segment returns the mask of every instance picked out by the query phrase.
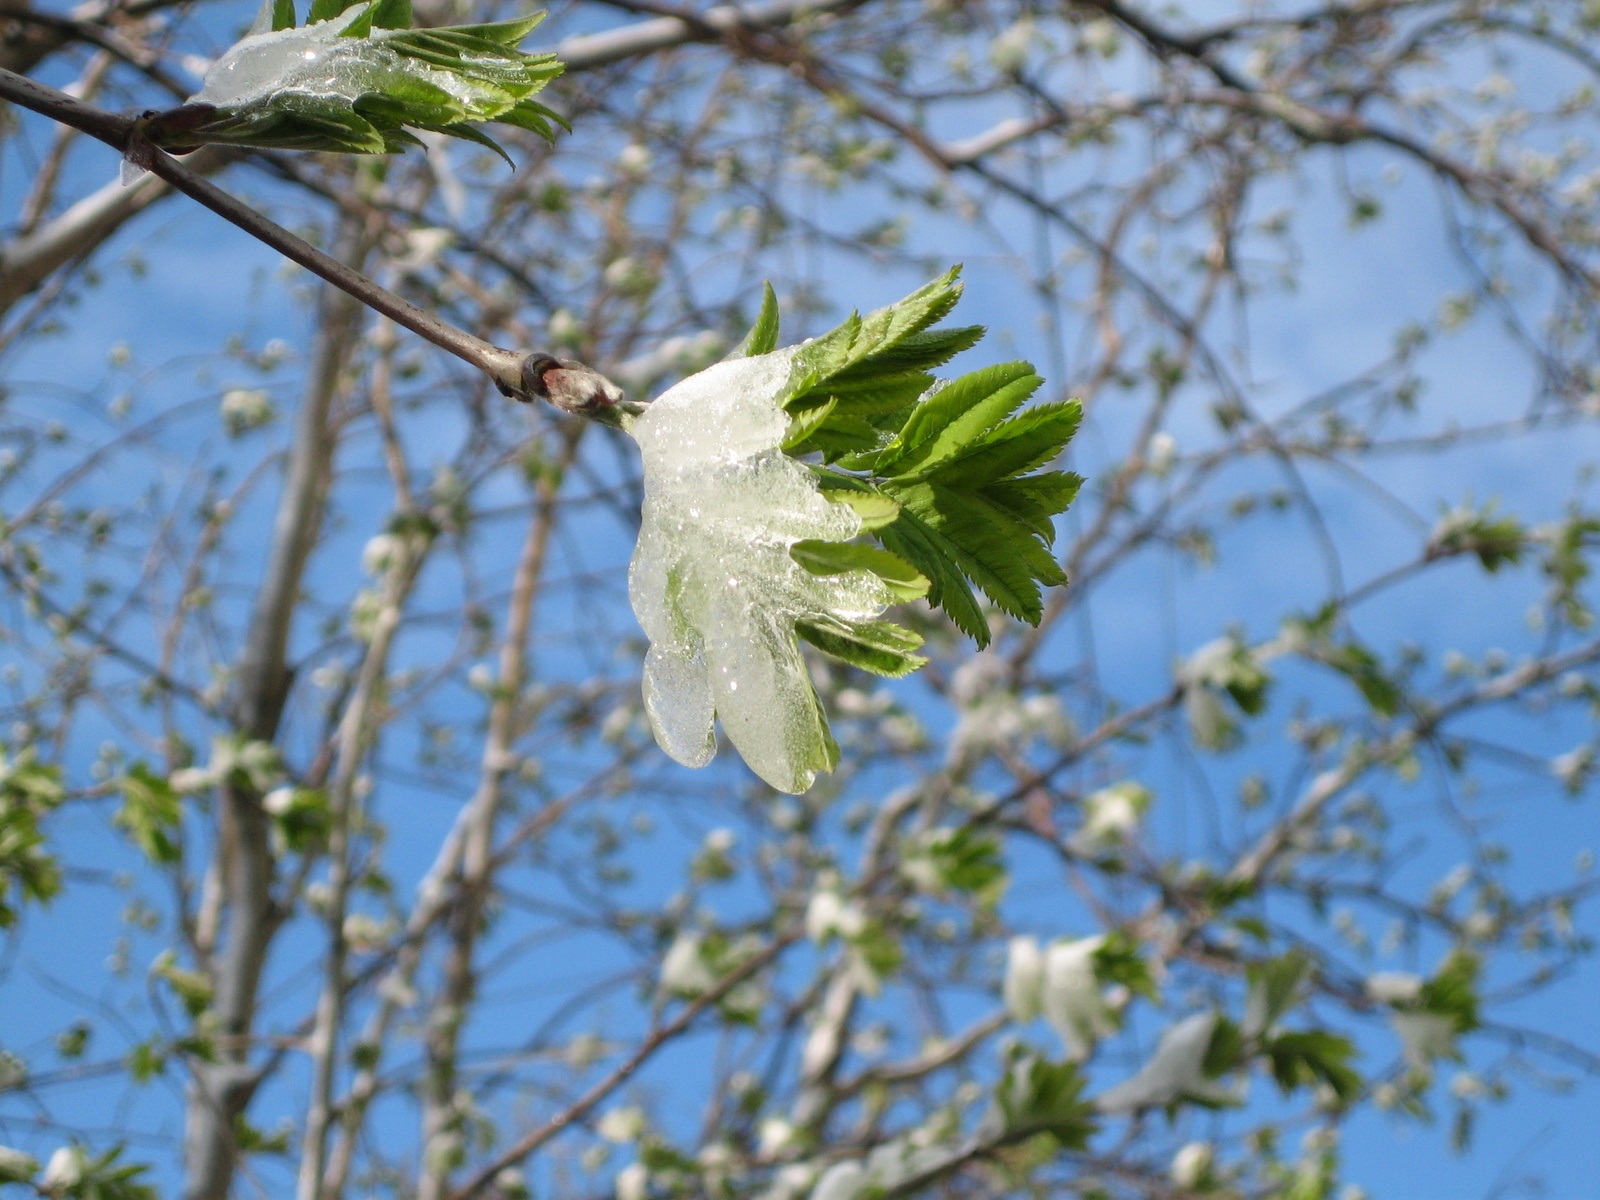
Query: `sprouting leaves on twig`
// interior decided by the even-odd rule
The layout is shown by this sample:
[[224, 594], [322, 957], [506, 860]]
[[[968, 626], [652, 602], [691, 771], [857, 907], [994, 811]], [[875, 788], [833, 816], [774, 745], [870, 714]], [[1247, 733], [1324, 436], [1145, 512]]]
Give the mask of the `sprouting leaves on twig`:
[[152, 143], [176, 151], [213, 143], [255, 147], [359, 153], [393, 153], [420, 142], [415, 130], [443, 133], [504, 151], [471, 123], [492, 121], [528, 129], [549, 140], [564, 119], [532, 98], [563, 69], [552, 54], [525, 54], [516, 48], [545, 14], [491, 24], [413, 30], [410, 0], [374, 0], [353, 5], [347, 0], [314, 0], [305, 26], [296, 26], [293, 0], [267, 0], [255, 28], [211, 65], [201, 91], [184, 107], [148, 119], [146, 133]]
[[878, 617], [887, 606], [927, 596], [982, 646], [991, 634], [971, 586], [975, 585], [1008, 613], [1036, 624], [1043, 612], [1039, 587], [1066, 582], [1049, 550], [1054, 520], [1077, 492], [1077, 476], [1038, 469], [1057, 457], [1078, 424], [1077, 403], [1043, 405], [1013, 416], [1042, 381], [1025, 362], [979, 370], [942, 386], [927, 372], [980, 340], [981, 328], [933, 329], [961, 295], [953, 271], [904, 299], [799, 347], [777, 350], [778, 315], [770, 288], [759, 319], [735, 358], [691, 377], [656, 401], [629, 428], [643, 450], [645, 493], [642, 526], [630, 577], [631, 602], [651, 642], [644, 679], [646, 706], [658, 742], [678, 762], [701, 767], [714, 755], [716, 717], [752, 769], [780, 791], [804, 791], [819, 771], [834, 769], [838, 752], [797, 644], [801, 637], [835, 659], [893, 678], [920, 668], [919, 635]]

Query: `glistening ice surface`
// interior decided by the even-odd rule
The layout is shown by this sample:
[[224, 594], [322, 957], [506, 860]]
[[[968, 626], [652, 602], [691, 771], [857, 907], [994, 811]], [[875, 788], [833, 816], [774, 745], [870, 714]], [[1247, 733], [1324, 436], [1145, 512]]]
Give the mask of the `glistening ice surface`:
[[719, 364], [680, 383], [650, 405], [631, 430], [642, 451], [645, 491], [642, 525], [630, 572], [630, 598], [651, 645], [644, 671], [644, 699], [657, 741], [673, 759], [688, 766], [702, 767], [714, 756], [713, 714], [752, 770], [775, 789], [802, 792], [812, 783], [827, 735], [797, 642], [794, 622], [804, 618], [867, 619], [880, 613], [893, 599], [876, 576], [862, 570], [829, 577], [812, 576], [792, 561], [788, 549], [799, 539], [847, 540], [860, 530], [854, 510], [824, 500], [810, 471], [778, 448], [789, 423], [776, 398], [789, 377], [793, 348]]
[[385, 91], [384, 83], [398, 76], [426, 81], [469, 105], [485, 100], [487, 93], [459, 76], [406, 57], [383, 44], [381, 33], [370, 37], [344, 37], [341, 32], [360, 14], [358, 9], [345, 16], [299, 28], [248, 35], [228, 50], [207, 72], [202, 88], [192, 101], [223, 107], [242, 107], [286, 92], [354, 101], [363, 94]]

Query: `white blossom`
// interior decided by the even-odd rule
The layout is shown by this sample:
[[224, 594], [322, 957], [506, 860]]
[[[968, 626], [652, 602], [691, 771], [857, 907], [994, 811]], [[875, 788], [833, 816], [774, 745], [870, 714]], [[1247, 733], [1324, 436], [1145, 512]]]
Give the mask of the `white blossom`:
[[1181, 1147], [1172, 1160], [1169, 1175], [1176, 1186], [1186, 1189], [1195, 1189], [1202, 1185], [1211, 1171], [1214, 1161], [1214, 1150], [1210, 1142], [1190, 1142]]
[[790, 558], [790, 548], [801, 539], [845, 541], [859, 532], [860, 520], [848, 506], [830, 504], [821, 494], [810, 470], [780, 449], [789, 422], [778, 401], [791, 372], [792, 349], [716, 364], [672, 388], [649, 406], [630, 428], [642, 451], [645, 495], [640, 533], [630, 572], [630, 599], [651, 644], [644, 670], [645, 703], [658, 742], [673, 759], [691, 767], [703, 766], [715, 755], [714, 716], [752, 770], [778, 791], [801, 793], [831, 761], [833, 748], [795, 636], [797, 620], [854, 621], [877, 616], [893, 599], [877, 576], [858, 570], [830, 576], [811, 575]]

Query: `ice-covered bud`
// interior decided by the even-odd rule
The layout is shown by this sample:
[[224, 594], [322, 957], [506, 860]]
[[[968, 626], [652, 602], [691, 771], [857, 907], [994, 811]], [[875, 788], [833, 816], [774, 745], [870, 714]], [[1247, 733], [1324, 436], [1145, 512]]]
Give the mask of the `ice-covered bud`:
[[1081, 27], [1080, 34], [1083, 46], [1090, 51], [1104, 58], [1113, 58], [1118, 51], [1121, 43], [1118, 25], [1112, 19], [1100, 18], [1084, 23]]
[[669, 949], [663, 960], [660, 978], [661, 990], [670, 995], [690, 997], [702, 994], [715, 984], [715, 977], [701, 952], [701, 941], [696, 935], [680, 934]]
[[867, 1182], [866, 1170], [858, 1163], [851, 1160], [834, 1164], [821, 1176], [811, 1194], [810, 1200], [855, 1200], [865, 1189]]
[[1161, 431], [1153, 435], [1148, 443], [1146, 459], [1149, 471], [1158, 478], [1165, 477], [1170, 471], [1176, 458], [1177, 448], [1176, 440], [1169, 432]]
[[849, 624], [875, 617], [894, 600], [880, 579], [864, 570], [814, 576], [791, 558], [790, 549], [801, 540], [845, 541], [859, 533], [860, 521], [852, 509], [825, 500], [811, 471], [780, 448], [790, 422], [779, 401], [791, 373], [793, 349], [719, 363], [672, 387], [633, 421], [629, 430], [641, 446], [645, 492], [641, 528], [628, 582], [633, 608], [651, 643], [644, 671], [645, 704], [659, 745], [677, 762], [702, 767], [715, 755], [715, 718], [753, 771], [775, 789], [796, 794], [809, 788], [818, 770], [830, 768], [837, 756], [797, 642], [796, 623]]
[[1019, 936], [1011, 939], [1008, 948], [1007, 966], [1003, 986], [1003, 996], [1007, 1009], [1016, 1021], [1025, 1022], [1035, 1019], [1042, 1013], [1042, 993], [1044, 977], [1044, 962], [1036, 938]]
[[1001, 32], [990, 44], [988, 51], [989, 62], [1000, 72], [1010, 74], [1020, 71], [1026, 64], [1039, 39], [1038, 28], [1032, 19], [1024, 17]]
[[1204, 1063], [1218, 1020], [1216, 1012], [1206, 1012], [1187, 1017], [1164, 1032], [1154, 1055], [1133, 1077], [1107, 1091], [1097, 1099], [1098, 1108], [1109, 1113], [1130, 1112], [1145, 1108], [1159, 1108], [1184, 1099], [1218, 1102], [1227, 1102], [1238, 1098], [1205, 1078]]
[[1193, 1189], [1200, 1187], [1210, 1174], [1214, 1161], [1214, 1151], [1210, 1142], [1190, 1142], [1181, 1147], [1174, 1157], [1170, 1167], [1170, 1176], [1174, 1184], [1180, 1188]]
[[559, 308], [552, 313], [547, 324], [546, 335], [549, 343], [554, 346], [568, 347], [577, 346], [583, 336], [583, 327], [577, 317], [567, 308]]
[[647, 1126], [645, 1113], [638, 1106], [626, 1106], [609, 1110], [601, 1117], [596, 1126], [596, 1131], [602, 1139], [617, 1144], [631, 1143], [642, 1136]]
[[453, 230], [441, 227], [425, 227], [406, 231], [403, 236], [405, 252], [393, 260], [393, 266], [399, 273], [410, 274], [421, 271], [432, 265], [456, 238]]
[[762, 1121], [758, 1130], [758, 1150], [763, 1157], [771, 1157], [784, 1151], [794, 1143], [796, 1131], [792, 1123], [782, 1117], [771, 1117]]
[[364, 572], [375, 576], [387, 573], [397, 561], [402, 548], [400, 539], [391, 534], [386, 533], [377, 535], [370, 539], [363, 549], [361, 561]]
[[641, 1163], [634, 1163], [619, 1172], [615, 1181], [615, 1200], [647, 1200], [649, 1177], [648, 1169]]
[[381, 948], [393, 932], [392, 923], [369, 914], [355, 913], [347, 916], [342, 927], [343, 936], [352, 949], [358, 951], [373, 951]]
[[1405, 972], [1378, 972], [1369, 977], [1366, 982], [1367, 995], [1379, 1003], [1394, 1006], [1406, 1005], [1416, 1002], [1420, 996], [1423, 982], [1419, 976]]
[[0, 1183], [28, 1183], [38, 1171], [40, 1165], [34, 1157], [24, 1152], [10, 1147], [0, 1146]]
[[1091, 852], [1113, 848], [1124, 843], [1132, 836], [1151, 801], [1151, 792], [1134, 781], [1123, 781], [1093, 793], [1083, 801], [1083, 824], [1073, 839], [1075, 849]]
[[629, 143], [617, 154], [616, 163], [621, 173], [633, 178], [641, 178], [648, 173], [653, 159], [648, 148], [638, 143]]
[[495, 1193], [504, 1200], [531, 1200], [532, 1192], [522, 1171], [516, 1168], [506, 1167], [497, 1172], [494, 1178]]
[[276, 417], [276, 411], [267, 392], [261, 389], [231, 389], [223, 394], [219, 411], [229, 435], [238, 436], [269, 424]]
[[204, 791], [216, 782], [216, 776], [209, 770], [204, 768], [188, 767], [173, 772], [169, 779], [169, 783], [176, 792], [186, 795], [191, 795]]
[[1062, 1039], [1069, 1060], [1080, 1061], [1087, 1057], [1098, 1039], [1114, 1033], [1116, 1028], [1112, 1013], [1105, 1002], [1095, 970], [1094, 955], [1103, 943], [1103, 936], [1053, 944], [1044, 954], [1042, 1005], [1045, 1018]]
[[625, 295], [638, 296], [648, 294], [655, 286], [657, 275], [648, 265], [628, 256], [623, 256], [612, 261], [602, 273], [602, 278], [607, 287]]
[[1391, 1018], [1393, 1027], [1402, 1044], [1403, 1054], [1408, 1064], [1417, 1069], [1427, 1069], [1437, 1058], [1454, 1056], [1456, 1033], [1454, 1022], [1448, 1016], [1426, 1012], [1396, 1012]]
[[858, 937], [865, 928], [865, 917], [858, 906], [844, 901], [836, 892], [825, 890], [814, 894], [808, 904], [806, 916], [807, 937], [819, 944], [836, 934], [846, 939]]
[[76, 1186], [82, 1181], [85, 1162], [83, 1151], [77, 1146], [64, 1146], [57, 1149], [50, 1157], [40, 1184], [45, 1192], [63, 1193]]

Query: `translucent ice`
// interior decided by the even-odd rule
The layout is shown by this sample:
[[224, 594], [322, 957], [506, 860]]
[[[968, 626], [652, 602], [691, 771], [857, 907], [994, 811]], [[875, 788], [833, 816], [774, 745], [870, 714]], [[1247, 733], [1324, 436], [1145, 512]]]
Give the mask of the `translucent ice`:
[[384, 91], [384, 84], [398, 76], [426, 80], [469, 107], [490, 98], [489, 93], [453, 72], [436, 69], [385, 46], [382, 30], [365, 37], [345, 37], [342, 32], [363, 12], [359, 6], [339, 17], [303, 27], [248, 34], [225, 53], [207, 70], [201, 90], [191, 101], [223, 108], [240, 108], [287, 92], [354, 101], [364, 94]]
[[714, 715], [751, 769], [774, 788], [793, 793], [804, 791], [828, 760], [828, 734], [796, 640], [795, 621], [825, 617], [854, 621], [877, 616], [893, 599], [877, 576], [862, 570], [824, 577], [809, 574], [791, 559], [789, 549], [799, 539], [847, 540], [860, 530], [854, 511], [823, 498], [810, 471], [779, 448], [789, 423], [777, 400], [789, 376], [793, 349], [714, 365], [680, 383], [650, 405], [631, 430], [642, 450], [645, 491], [642, 525], [630, 573], [630, 595], [635, 613], [651, 642], [644, 673], [645, 702], [657, 740], [670, 757], [688, 766], [703, 766], [714, 756]]
[[1134, 1076], [1104, 1093], [1098, 1100], [1099, 1109], [1109, 1113], [1131, 1112], [1142, 1108], [1163, 1107], [1178, 1100], [1187, 1099], [1225, 1103], [1238, 1098], [1205, 1077], [1204, 1063], [1218, 1020], [1216, 1012], [1206, 1012], [1185, 1018], [1164, 1032], [1154, 1054]]

